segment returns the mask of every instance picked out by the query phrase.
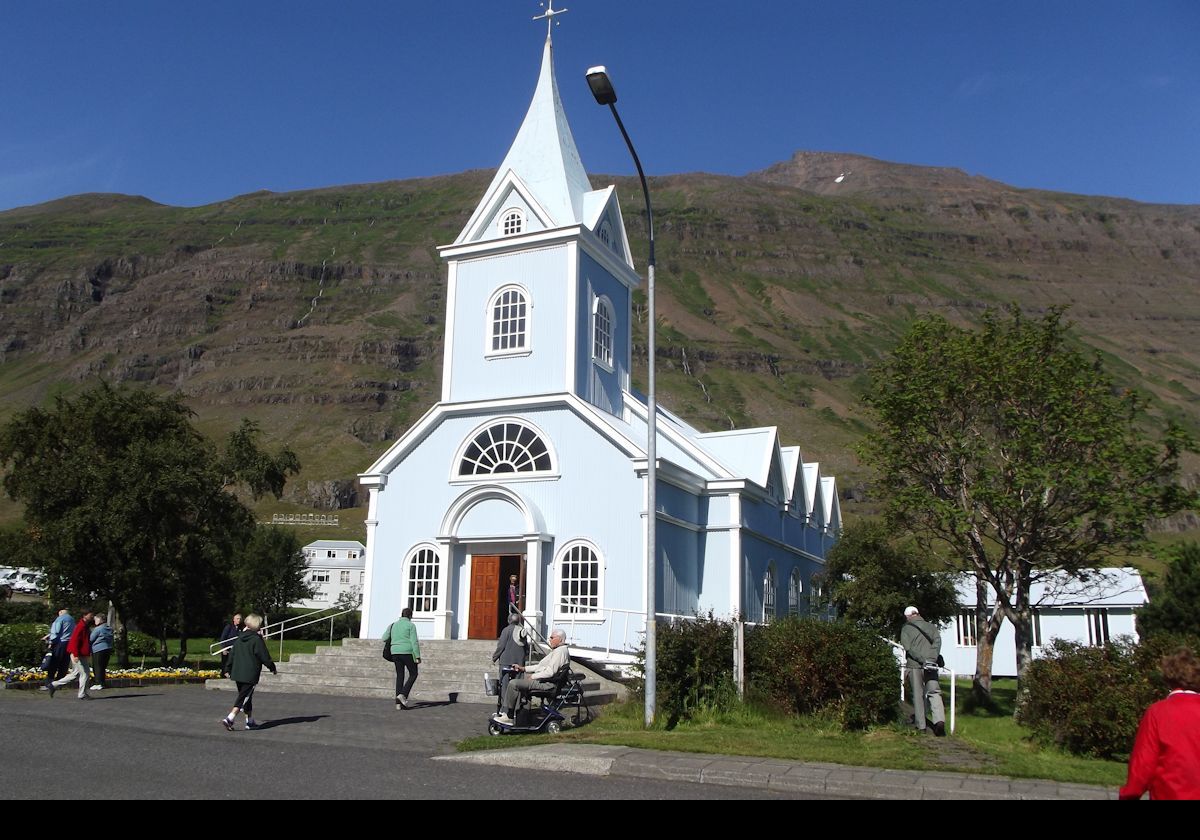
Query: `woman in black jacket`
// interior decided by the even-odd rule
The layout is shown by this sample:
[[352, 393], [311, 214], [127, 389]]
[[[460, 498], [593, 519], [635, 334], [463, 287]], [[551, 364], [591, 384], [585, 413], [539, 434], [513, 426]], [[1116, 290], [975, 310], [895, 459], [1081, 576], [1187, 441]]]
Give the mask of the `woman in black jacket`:
[[221, 723], [227, 730], [233, 731], [237, 712], [244, 712], [246, 716], [246, 730], [259, 728], [252, 715], [252, 696], [264, 665], [275, 675], [276, 667], [259, 632], [262, 625], [262, 617], [252, 613], [244, 621], [245, 628], [233, 643], [231, 652], [230, 675], [238, 688], [238, 696], [234, 706], [226, 717], [222, 718]]

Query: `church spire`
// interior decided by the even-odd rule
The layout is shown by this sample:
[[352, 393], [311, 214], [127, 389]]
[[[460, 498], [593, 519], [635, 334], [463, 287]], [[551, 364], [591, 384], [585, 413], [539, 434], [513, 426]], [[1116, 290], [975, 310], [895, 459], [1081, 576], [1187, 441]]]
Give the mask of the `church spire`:
[[[547, 215], [546, 227], [561, 227], [580, 223], [583, 218], [583, 196], [592, 189], [578, 152], [561, 100], [555, 78], [552, 41], [548, 30], [537, 86], [523, 122], [512, 145], [475, 213], [463, 233], [464, 238], [499, 197], [496, 193], [511, 173], [516, 176]], [[565, 11], [551, 9], [537, 19], [547, 18], [548, 27], [554, 23], [553, 17]]]

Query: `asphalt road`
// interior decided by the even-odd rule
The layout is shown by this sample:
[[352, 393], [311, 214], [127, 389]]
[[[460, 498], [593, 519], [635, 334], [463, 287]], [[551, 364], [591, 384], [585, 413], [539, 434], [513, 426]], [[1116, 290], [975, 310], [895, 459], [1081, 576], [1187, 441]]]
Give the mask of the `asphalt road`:
[[235, 695], [188, 685], [98, 691], [93, 702], [80, 701], [67, 689], [50, 698], [42, 691], [0, 690], [0, 799], [32, 800], [60, 796], [67, 768], [87, 766], [87, 799], [500, 799], [515, 801], [554, 797], [569, 799], [783, 799], [800, 797], [773, 792], [686, 783], [480, 767], [431, 759], [454, 751], [455, 742], [484, 731], [488, 709], [477, 705], [427, 705], [398, 713], [388, 702], [314, 695], [264, 694], [257, 698], [256, 718], [265, 725], [260, 730], [227, 732], [219, 723]]

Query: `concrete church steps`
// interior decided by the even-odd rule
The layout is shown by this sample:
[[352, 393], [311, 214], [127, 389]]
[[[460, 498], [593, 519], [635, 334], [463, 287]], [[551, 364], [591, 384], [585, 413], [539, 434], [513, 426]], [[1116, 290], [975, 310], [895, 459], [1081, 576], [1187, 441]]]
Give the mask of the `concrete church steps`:
[[[297, 654], [278, 666], [278, 677], [264, 671], [257, 691], [304, 693], [394, 699], [395, 670], [392, 664], [382, 659], [382, 640], [345, 639], [340, 647], [322, 647], [312, 654]], [[490, 657], [496, 645], [491, 641], [459, 640], [429, 640], [421, 642], [422, 656], [418, 678], [410, 699], [415, 702], [445, 702], [453, 698], [454, 702], [495, 705], [496, 699], [483, 693], [483, 675], [497, 673]], [[597, 675], [585, 666], [573, 661], [573, 669], [588, 676], [584, 684], [586, 701], [592, 707], [610, 703], [626, 694], [625, 687]], [[229, 680], [207, 680], [206, 688], [234, 691], [235, 685]]]

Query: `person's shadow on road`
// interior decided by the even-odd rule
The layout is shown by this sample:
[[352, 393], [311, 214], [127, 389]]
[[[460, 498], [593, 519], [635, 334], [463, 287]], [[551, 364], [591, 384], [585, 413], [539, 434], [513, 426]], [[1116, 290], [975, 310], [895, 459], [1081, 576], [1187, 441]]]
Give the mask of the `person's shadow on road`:
[[257, 730], [266, 730], [281, 726], [305, 723], [314, 723], [323, 718], [329, 717], [329, 715], [314, 715], [316, 716], [297, 717], [293, 717], [263, 721], [258, 724]]

